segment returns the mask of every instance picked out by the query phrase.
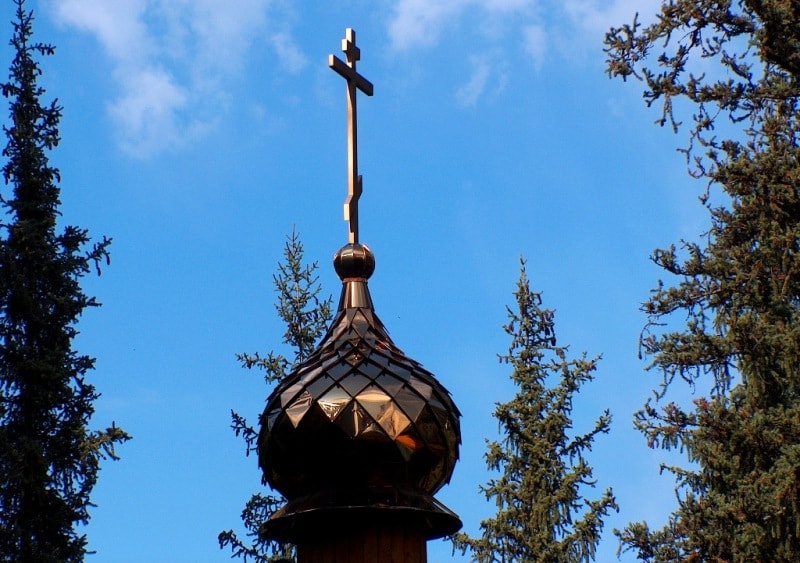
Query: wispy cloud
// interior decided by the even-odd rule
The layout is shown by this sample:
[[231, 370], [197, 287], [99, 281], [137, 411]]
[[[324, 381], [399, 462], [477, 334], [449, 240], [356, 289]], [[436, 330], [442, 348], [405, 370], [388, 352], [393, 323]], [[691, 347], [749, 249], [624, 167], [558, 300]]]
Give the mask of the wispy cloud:
[[204, 134], [212, 128], [221, 108], [225, 106], [224, 81], [242, 70], [247, 52], [260, 36], [271, 37], [269, 44], [279, 55], [284, 71], [297, 73], [306, 63], [306, 58], [287, 32], [269, 33], [270, 24], [281, 14], [270, 13], [271, 0], [238, 0], [235, 6], [214, 0], [53, 0], [54, 16], [59, 23], [89, 33], [95, 37], [112, 63], [118, 94], [106, 104], [108, 112], [117, 127], [120, 147], [132, 156], [146, 157], [162, 151], [177, 148]]
[[288, 33], [283, 31], [273, 34], [270, 38], [270, 42], [275, 50], [281, 65], [288, 71], [292, 73], [299, 72], [306, 65], [308, 61], [306, 57]]
[[487, 95], [496, 95], [505, 89], [507, 82], [507, 65], [500, 59], [498, 51], [469, 57], [470, 66], [472, 70], [468, 80], [456, 90], [455, 96], [457, 104], [461, 107], [466, 108], [476, 106], [481, 98]]
[[418, 0], [398, 0], [391, 14], [388, 25], [389, 36], [395, 49], [404, 50], [435, 45], [446, 30], [453, 27], [467, 15], [479, 15], [476, 21], [484, 24], [484, 17], [505, 18], [518, 25], [519, 32], [523, 34], [532, 25], [543, 26], [545, 18], [550, 26], [569, 26], [574, 30], [603, 32], [611, 26], [628, 22], [637, 11], [646, 17], [656, 12], [662, 0]]
[[109, 113], [124, 133], [120, 139], [122, 148], [132, 154], [143, 156], [165, 148], [179, 146], [188, 140], [186, 127], [177, 122], [179, 114], [188, 106], [188, 94], [186, 90], [175, 83], [174, 78], [163, 69], [154, 67], [152, 68], [128, 69], [123, 73], [118, 70], [116, 74], [123, 93], [108, 105]]
[[457, 90], [456, 97], [458, 104], [463, 107], [468, 107], [475, 106], [480, 96], [485, 91], [490, 74], [490, 68], [489, 63], [486, 59], [473, 60], [473, 72], [470, 79], [467, 83]]
[[[400, 52], [433, 47], [451, 30], [460, 27], [473, 26], [464, 36], [470, 39], [477, 38], [480, 51], [489, 49], [507, 52], [513, 49], [519, 50], [535, 70], [540, 70], [548, 60], [558, 56], [571, 57], [577, 49], [596, 50], [604, 32], [611, 26], [627, 23], [637, 11], [648, 21], [655, 13], [662, 0], [399, 0], [395, 5], [388, 22], [388, 34], [393, 48]], [[469, 106], [477, 103], [489, 80], [490, 71], [479, 66], [472, 68], [468, 81], [457, 90], [456, 99], [461, 106]], [[569, 43], [553, 39], [559, 37], [570, 37]]]
[[662, 0], [614, 0], [610, 2], [606, 0], [563, 0], [563, 8], [570, 21], [578, 28], [593, 34], [592, 37], [600, 37], [612, 26], [618, 27], [626, 23], [630, 23], [637, 12], [642, 16], [641, 21], [650, 21], [661, 5]]
[[527, 25], [523, 30], [523, 42], [525, 51], [531, 59], [536, 70], [540, 69], [544, 63], [547, 52], [547, 48], [548, 40], [547, 33], [543, 26], [536, 24]]
[[522, 13], [528, 13], [539, 4], [536, 0], [398, 0], [390, 16], [388, 30], [392, 46], [398, 50], [408, 50], [422, 46], [430, 46], [437, 43], [442, 33], [454, 26], [464, 13], [485, 15], [494, 18], [512, 17]]
[[120, 0], [113, 2], [102, 0], [59, 0], [55, 2], [56, 14], [63, 23], [94, 34], [109, 55], [118, 60], [149, 56], [151, 44], [148, 40], [147, 32], [141, 20], [146, 8], [146, 0]]
[[473, 3], [473, 0], [399, 0], [395, 6], [389, 22], [389, 35], [394, 47], [400, 50], [404, 50], [422, 46], [429, 46], [438, 42], [439, 36], [443, 29], [443, 23], [456, 17], [468, 6]]

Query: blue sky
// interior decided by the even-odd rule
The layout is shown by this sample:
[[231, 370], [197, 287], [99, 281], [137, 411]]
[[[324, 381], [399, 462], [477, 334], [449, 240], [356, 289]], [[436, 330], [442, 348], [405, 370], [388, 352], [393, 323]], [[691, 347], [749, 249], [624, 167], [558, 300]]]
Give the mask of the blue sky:
[[[544, 292], [545, 305], [556, 310], [558, 339], [575, 353], [603, 354], [596, 378], [575, 402], [575, 430], [587, 430], [605, 407], [615, 416], [611, 434], [599, 438], [590, 457], [600, 489], [612, 486], [622, 510], [608, 520], [597, 561], [614, 561], [617, 543], [610, 530], [640, 518], [659, 525], [674, 500], [671, 479], [657, 473], [665, 453], [649, 450], [630, 420], [660, 380], [637, 357], [637, 340], [646, 319], [638, 309], [661, 274], [647, 259], [652, 249], [701, 234], [707, 221], [696, 198], [704, 188], [687, 177], [683, 157], [674, 150], [684, 139], [652, 124], [659, 112], [643, 107], [640, 85], [609, 80], [604, 73], [603, 34], [609, 26], [629, 22], [637, 9], [649, 21], [658, 3], [654, 0], [336, 0], [300, 3], [284, 0], [43, 0], [29, 3], [36, 13], [35, 37], [56, 44], [57, 54], [43, 62], [42, 85], [64, 105], [61, 146], [50, 156], [62, 173], [63, 222], [87, 227], [95, 237], [113, 236], [112, 265], [83, 286], [105, 305], [82, 318], [78, 348], [99, 358], [92, 378], [101, 393], [94, 424], [99, 427], [115, 421], [135, 437], [120, 449], [122, 461], [103, 465], [88, 533], [97, 562], [209, 562], [230, 560], [217, 546], [217, 532], [239, 525], [239, 514], [247, 498], [261, 487], [257, 464], [229, 429], [231, 408], [256, 421], [268, 392], [258, 374], [240, 369], [235, 353], [281, 349], [282, 326], [274, 313], [272, 279], [287, 234], [298, 229], [310, 260], [318, 260], [324, 291], [338, 297], [339, 284], [331, 265], [332, 254], [348, 240], [341, 207], [346, 194], [345, 85], [326, 65], [328, 53], [338, 54], [346, 26], [356, 28], [362, 53], [359, 71], [375, 84], [375, 97], [359, 99], [360, 172], [365, 176], [360, 208], [362, 240], [376, 252], [377, 270], [369, 283], [378, 313], [401, 348], [440, 378], [463, 412], [463, 450], [452, 482], [437, 496], [460, 515], [470, 533], [495, 509], [477, 490], [487, 478], [483, 463], [484, 437], [494, 436], [493, 406], [512, 396], [507, 369], [495, 359], [509, 344], [501, 329], [524, 254], [533, 287]], [[451, 560], [449, 545], [436, 542], [429, 545], [430, 562]], [[5, 3], [3, 22], [12, 20], [12, 5]]]

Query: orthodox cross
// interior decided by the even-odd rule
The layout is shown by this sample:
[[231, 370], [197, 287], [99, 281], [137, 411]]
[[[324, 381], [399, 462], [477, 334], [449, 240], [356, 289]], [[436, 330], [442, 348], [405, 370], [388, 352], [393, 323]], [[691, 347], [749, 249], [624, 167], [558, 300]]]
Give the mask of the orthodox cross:
[[356, 72], [356, 63], [360, 58], [360, 50], [355, 44], [356, 38], [354, 29], [347, 28], [342, 44], [342, 50], [346, 55], [347, 63], [343, 62], [333, 54], [329, 55], [328, 66], [347, 80], [348, 146], [348, 196], [344, 204], [344, 218], [349, 224], [349, 243], [354, 244], [358, 243], [359, 236], [358, 221], [358, 201], [362, 191], [362, 178], [358, 173], [357, 130], [357, 108], [356, 101], [357, 89], [369, 96], [373, 96], [373, 84]]

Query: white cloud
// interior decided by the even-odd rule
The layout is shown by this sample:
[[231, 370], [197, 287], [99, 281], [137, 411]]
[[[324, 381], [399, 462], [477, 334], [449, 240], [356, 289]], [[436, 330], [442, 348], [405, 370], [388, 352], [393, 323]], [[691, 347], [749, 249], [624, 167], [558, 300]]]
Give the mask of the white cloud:
[[486, 95], [496, 95], [505, 89], [507, 82], [507, 65], [501, 58], [498, 50], [491, 53], [470, 57], [470, 68], [472, 69], [470, 77], [462, 86], [457, 89], [455, 96], [458, 106], [466, 108], [476, 106], [479, 100]]
[[190, 48], [196, 63], [202, 65], [205, 70], [217, 70], [239, 65], [242, 57], [252, 43], [268, 26], [267, 10], [270, 4], [269, 0], [237, 0], [236, 4], [214, 0], [151, 0], [162, 15], [170, 35], [182, 39], [178, 48]]
[[461, 107], [470, 107], [475, 106], [479, 98], [486, 88], [490, 75], [491, 68], [488, 61], [484, 59], [482, 60], [473, 60], [473, 71], [470, 80], [456, 91], [456, 100]]
[[141, 18], [146, 8], [146, 0], [118, 0], [111, 2], [107, 0], [62, 0], [55, 2], [56, 16], [64, 23], [95, 35], [105, 50], [115, 59], [129, 59], [135, 57], [147, 56], [149, 45], [146, 29], [142, 23]]
[[527, 9], [532, 4], [531, 0], [484, 0], [479, 3], [483, 8], [489, 12], [513, 12]]
[[514, 17], [521, 13], [530, 13], [539, 3], [535, 0], [399, 0], [396, 4], [389, 21], [389, 36], [394, 48], [402, 51], [421, 46], [431, 46], [437, 43], [441, 34], [450, 26], [454, 25], [464, 13], [477, 14], [494, 18]]
[[166, 148], [180, 146], [186, 139], [185, 131], [176, 121], [181, 111], [186, 107], [188, 100], [188, 93], [175, 83], [172, 77], [163, 69], [151, 68], [129, 73], [119, 78], [123, 88], [123, 94], [109, 105], [109, 112], [114, 120], [127, 134], [120, 140], [124, 150], [136, 156], [145, 157]]
[[389, 35], [394, 47], [401, 50], [412, 48], [416, 46], [428, 46], [436, 43], [444, 21], [449, 18], [457, 16], [473, 0], [398, 0], [389, 25]]
[[524, 27], [523, 34], [524, 49], [531, 58], [535, 69], [538, 70], [542, 67], [547, 52], [548, 38], [546, 30], [541, 25], [535, 24]]
[[599, 35], [604, 33], [612, 26], [618, 27], [624, 24], [632, 22], [634, 14], [638, 12], [641, 16], [640, 21], [644, 23], [652, 20], [652, 16], [657, 12], [663, 0], [614, 0], [610, 2], [606, 0], [564, 0], [563, 4], [564, 10], [573, 23], [582, 29]]
[[483, 24], [486, 17], [507, 19], [509, 24], [517, 23], [523, 36], [532, 25], [537, 25], [545, 31], [543, 13], [547, 13], [547, 26], [568, 26], [583, 31], [604, 32], [612, 26], [617, 26], [630, 21], [636, 11], [642, 15], [641, 21], [650, 21], [663, 0], [398, 0], [389, 20], [388, 29], [392, 44], [398, 51], [435, 45], [446, 28], [455, 26], [465, 15], [479, 14], [478, 21]]
[[[636, 12], [640, 12], [640, 21], [646, 23], [653, 20], [662, 0], [397, 0], [388, 22], [388, 34], [393, 48], [399, 51], [411, 51], [435, 46], [451, 29], [462, 27], [458, 35], [474, 41], [475, 47], [466, 46], [467, 52], [480, 53], [500, 51], [499, 59], [513, 60], [513, 51], [517, 50], [531, 60], [533, 68], [539, 71], [552, 56], [575, 60], [575, 54], [597, 53], [604, 33], [611, 27], [630, 22]], [[477, 103], [489, 83], [491, 72], [489, 67], [480, 66], [470, 69], [470, 78], [457, 92], [457, 103], [466, 107]]]
[[306, 57], [294, 42], [290, 35], [285, 32], [279, 32], [274, 34], [270, 37], [270, 41], [278, 56], [280, 64], [289, 72], [293, 73], [297, 73], [305, 67], [308, 61]]
[[[263, 37], [270, 37], [269, 29], [279, 15], [270, 12], [272, 0], [238, 0], [234, 5], [216, 0], [53, 0], [53, 15], [60, 24], [89, 33], [95, 37], [112, 62], [113, 74], [119, 93], [108, 105], [108, 112], [118, 129], [120, 146], [132, 156], [144, 157], [185, 144], [211, 128], [226, 99], [225, 81], [240, 72], [251, 45]], [[286, 31], [272, 34], [268, 44], [274, 49], [285, 71], [298, 72], [306, 63], [306, 58]]]

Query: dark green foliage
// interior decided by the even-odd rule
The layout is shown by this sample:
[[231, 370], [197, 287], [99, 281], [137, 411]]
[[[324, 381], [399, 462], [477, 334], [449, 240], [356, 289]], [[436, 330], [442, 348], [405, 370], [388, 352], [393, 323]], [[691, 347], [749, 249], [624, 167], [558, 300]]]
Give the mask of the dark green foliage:
[[517, 311], [508, 309], [509, 323], [503, 328], [512, 339], [508, 354], [499, 358], [513, 368], [511, 377], [519, 391], [511, 401], [496, 406], [495, 414], [504, 437], [502, 442], [488, 442], [487, 468], [500, 473], [499, 478], [490, 480], [481, 491], [499, 507], [496, 516], [481, 522], [482, 536], [474, 539], [461, 532], [454, 537], [454, 545], [480, 562], [531, 562], [552, 563], [592, 561], [600, 538], [604, 516], [617, 506], [610, 488], [599, 500], [585, 500], [580, 490], [585, 486], [595, 487], [591, 468], [584, 457], [598, 434], [609, 432], [610, 418], [608, 411], [599, 417], [591, 432], [571, 437], [573, 396], [592, 378], [599, 358], [567, 360], [568, 347], [556, 345], [554, 311], [541, 308], [541, 295], [530, 290], [523, 260], [516, 293]]
[[59, 171], [48, 163], [47, 152], [58, 144], [61, 109], [56, 102], [44, 107], [39, 100], [44, 92], [36, 83], [41, 72], [34, 57], [51, 55], [55, 50], [49, 45], [32, 42], [32, 15], [25, 10], [23, 0], [17, 0], [12, 44], [15, 53], [8, 82], [2, 85], [3, 95], [10, 100], [10, 125], [3, 127], [9, 141], [2, 155], [7, 159], [2, 171], [7, 185], [13, 186], [12, 194], [1, 199], [7, 219], [0, 224], [3, 236], [0, 240], [0, 560], [13, 562], [82, 561], [86, 552], [87, 537], [76, 532], [75, 525], [89, 522], [90, 493], [96, 481], [101, 457], [116, 459], [114, 445], [130, 437], [114, 425], [100, 432], [87, 429], [98, 393], [85, 377], [95, 360], [72, 350], [72, 340], [77, 334], [76, 323], [85, 308], [99, 305], [83, 293], [78, 280], [108, 259], [108, 239], [90, 246], [87, 231], [70, 225], [58, 234], [56, 227], [60, 204]]
[[[686, 242], [654, 253], [653, 260], [672, 277], [669, 284], [660, 283], [643, 307], [649, 318], [641, 348], [664, 378], [653, 402], [648, 402], [634, 420], [651, 446], [684, 451], [691, 466], [665, 468], [677, 478], [678, 505], [663, 529], [653, 531], [644, 523], [632, 524], [619, 533], [623, 547], [646, 561], [800, 561], [800, 225], [800, 159], [797, 100], [800, 93], [800, 4], [791, 0], [697, 1], [665, 1], [658, 22], [643, 28], [637, 24], [610, 31], [606, 40], [610, 75], [643, 79], [647, 104], [662, 103], [662, 124], [669, 121], [677, 132], [676, 101], [692, 107], [693, 119], [686, 151], [692, 174], [708, 182], [700, 201], [709, 210], [711, 227], [700, 242]], [[690, 405], [667, 400], [676, 381], [686, 381], [698, 395]], [[706, 74], [691, 74], [702, 59]]]
[[[331, 299], [319, 300], [321, 289], [316, 275], [317, 263], [305, 264], [303, 260], [304, 250], [298, 234], [294, 230], [286, 241], [284, 251], [284, 262], [279, 264], [279, 271], [273, 278], [275, 289], [278, 294], [277, 313], [287, 326], [282, 340], [292, 348], [293, 360], [289, 360], [283, 355], [270, 352], [264, 358], [257, 353], [237, 355], [237, 359], [248, 369], [255, 368], [263, 370], [265, 381], [269, 386], [287, 376], [293, 367], [306, 358], [314, 349], [316, 343], [325, 332], [331, 317]], [[258, 563], [277, 563], [295, 558], [293, 546], [270, 541], [264, 541], [258, 535], [259, 526], [284, 504], [284, 498], [256, 493], [247, 503], [242, 513], [242, 519], [251, 543], [249, 545], [232, 530], [221, 532], [218, 537], [221, 548], [231, 547], [232, 557], [241, 557], [245, 563], [251, 561]], [[258, 431], [242, 416], [232, 410], [232, 427], [237, 436], [242, 436], [246, 444], [246, 452], [248, 456], [257, 449]]]

